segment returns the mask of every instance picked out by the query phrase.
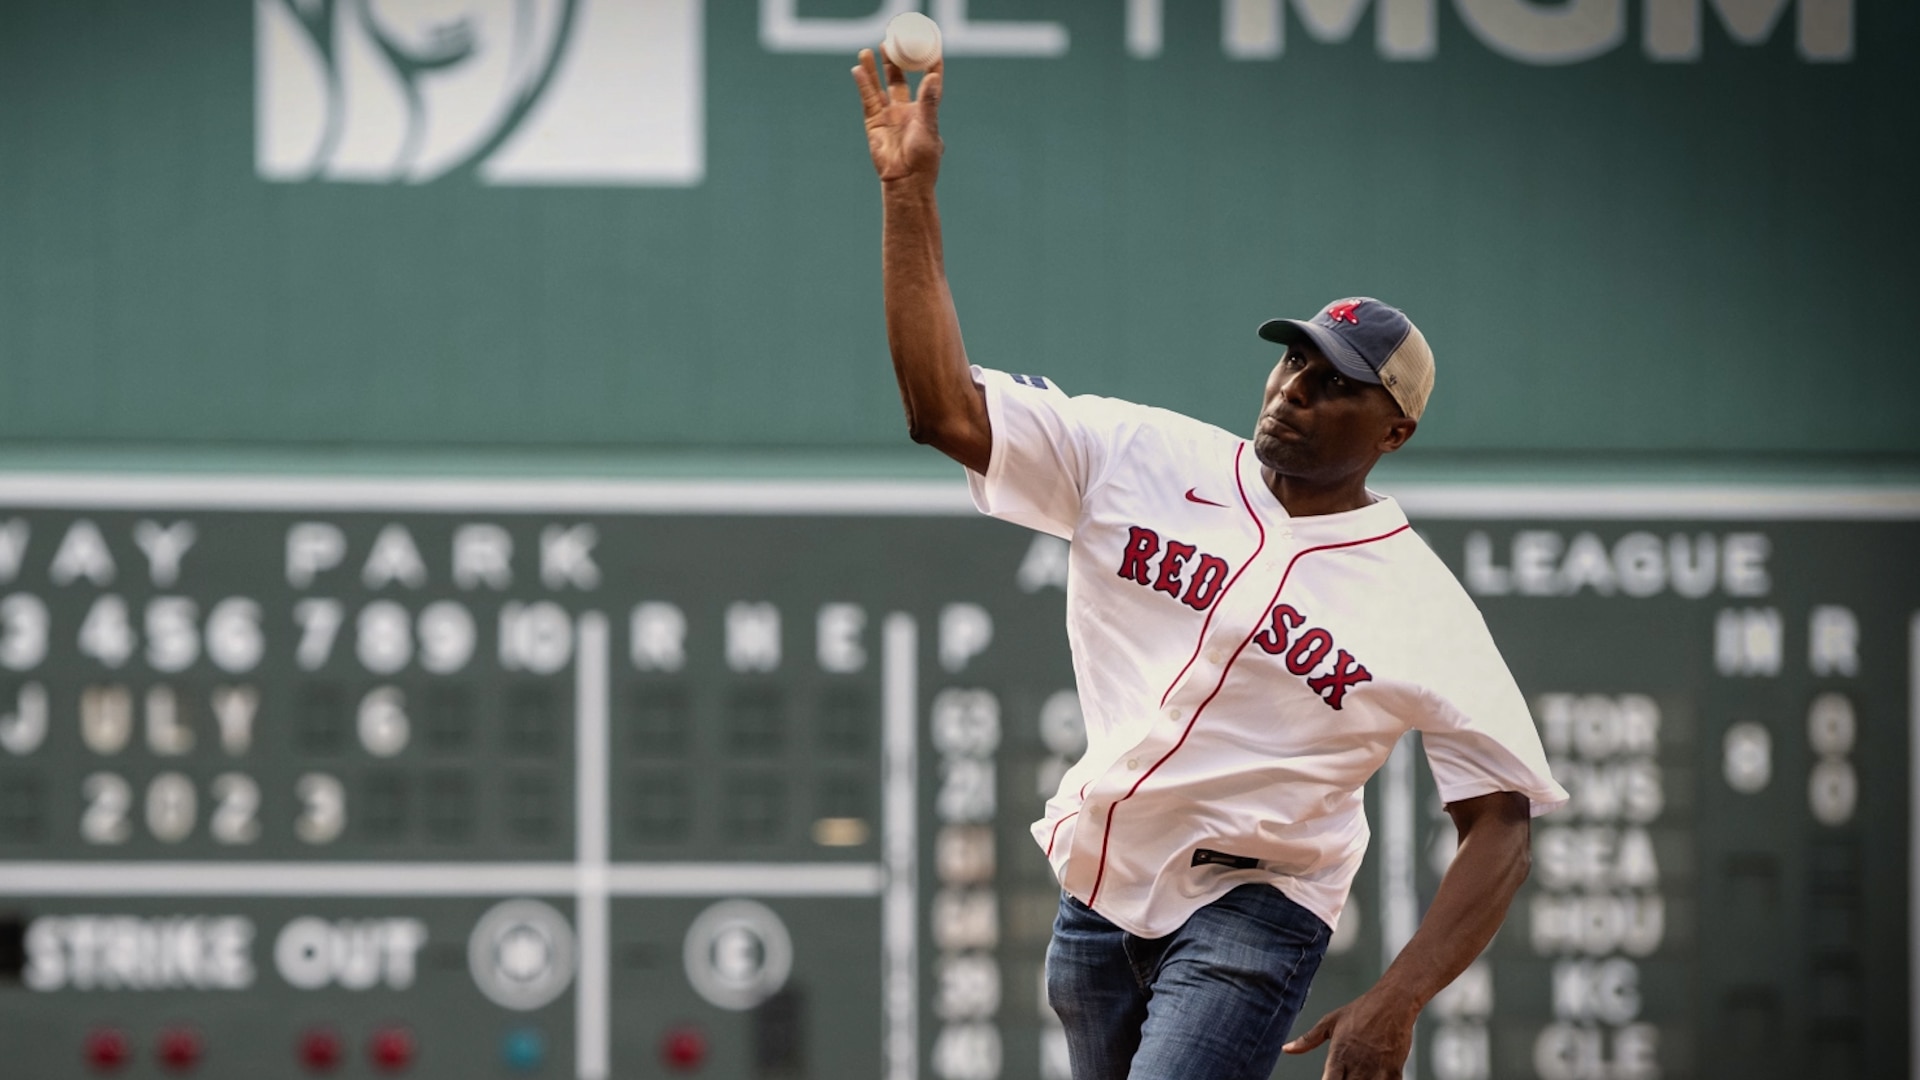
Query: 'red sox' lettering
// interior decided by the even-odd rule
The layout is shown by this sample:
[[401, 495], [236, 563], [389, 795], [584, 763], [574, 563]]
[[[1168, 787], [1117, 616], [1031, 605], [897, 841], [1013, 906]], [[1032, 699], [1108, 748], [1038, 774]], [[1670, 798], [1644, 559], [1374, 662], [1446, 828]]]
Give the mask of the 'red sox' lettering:
[[1325, 661], [1330, 653], [1334, 654], [1331, 665], [1326, 671], [1307, 680], [1307, 685], [1335, 710], [1342, 709], [1345, 694], [1352, 686], [1371, 680], [1371, 673], [1346, 650], [1337, 648], [1331, 633], [1321, 628], [1313, 627], [1293, 638], [1293, 631], [1306, 623], [1306, 617], [1291, 605], [1282, 603], [1272, 609], [1269, 626], [1259, 632], [1253, 640], [1264, 652], [1282, 659], [1288, 671], [1297, 676], [1306, 676]]
[[[1204, 611], [1216, 600], [1228, 577], [1230, 565], [1223, 559], [1197, 550], [1194, 545], [1171, 539], [1164, 542], [1154, 530], [1139, 526], [1131, 526], [1117, 575], [1177, 598], [1195, 611]], [[1161, 557], [1157, 569], [1148, 564], [1157, 556]]]
[[[1197, 550], [1194, 545], [1171, 539], [1163, 540], [1155, 530], [1135, 525], [1130, 528], [1117, 576], [1173, 597], [1197, 611], [1207, 610], [1223, 589], [1231, 568], [1225, 560]], [[1329, 630], [1309, 626], [1297, 636], [1293, 633], [1306, 625], [1306, 617], [1290, 604], [1281, 603], [1272, 608], [1269, 624], [1252, 639], [1267, 654], [1279, 657], [1292, 675], [1307, 677], [1307, 685], [1333, 709], [1342, 709], [1347, 690], [1373, 677], [1346, 649], [1339, 648]]]

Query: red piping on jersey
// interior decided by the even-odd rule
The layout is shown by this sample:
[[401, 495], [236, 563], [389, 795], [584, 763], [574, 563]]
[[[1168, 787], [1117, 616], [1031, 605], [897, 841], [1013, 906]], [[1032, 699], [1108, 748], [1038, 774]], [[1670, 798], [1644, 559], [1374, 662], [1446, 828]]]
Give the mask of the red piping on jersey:
[[1049, 837], [1045, 854], [1050, 860], [1058, 831], [1065, 821], [1077, 815], [1080, 811], [1076, 810], [1065, 815], [1057, 820]]
[[1234, 475], [1237, 488], [1243, 504], [1259, 532], [1259, 541], [1256, 547], [1230, 579], [1207, 612], [1192, 655], [1170, 684], [1160, 700], [1160, 705], [1164, 706], [1168, 697], [1200, 655], [1213, 615], [1224, 603], [1227, 596], [1245, 569], [1253, 563], [1264, 547], [1266, 536], [1264, 525], [1259, 515], [1252, 508], [1246, 493], [1240, 471], [1240, 462], [1247, 443], [1242, 442], [1236, 448], [1234, 463]]
[[[1109, 806], [1102, 841], [1101, 857], [1094, 887], [1086, 902], [1090, 907], [1097, 899], [1103, 880], [1113, 820], [1119, 804], [1131, 798], [1154, 772], [1181, 748], [1204, 710], [1219, 693], [1233, 664], [1261, 629], [1261, 623], [1257, 622], [1226, 664], [1215, 687], [1196, 709], [1175, 745], [1150, 767], [1126, 793]], [[1374, 537], [1304, 549], [1292, 556], [1268, 605], [1267, 611], [1277, 602], [1295, 564], [1305, 555], [1316, 552], [1358, 546], [1384, 540], [1412, 528], [1409, 523]]]

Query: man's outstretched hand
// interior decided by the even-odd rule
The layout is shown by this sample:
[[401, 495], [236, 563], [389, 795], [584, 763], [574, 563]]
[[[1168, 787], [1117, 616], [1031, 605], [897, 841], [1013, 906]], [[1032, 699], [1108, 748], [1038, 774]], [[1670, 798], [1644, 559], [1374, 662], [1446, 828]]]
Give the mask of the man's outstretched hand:
[[1397, 1001], [1377, 988], [1326, 1015], [1306, 1033], [1282, 1047], [1289, 1054], [1304, 1054], [1331, 1040], [1322, 1080], [1399, 1080], [1411, 1047], [1419, 1006], [1411, 1000]]
[[1492, 939], [1530, 868], [1530, 800], [1515, 791], [1501, 791], [1450, 802], [1446, 807], [1458, 830], [1459, 846], [1417, 931], [1370, 991], [1325, 1016], [1306, 1034], [1285, 1045], [1284, 1050], [1298, 1055], [1330, 1042], [1323, 1080], [1398, 1080], [1411, 1048], [1415, 1022], [1423, 1005], [1464, 971]]
[[889, 60], [877, 58], [873, 49], [862, 49], [852, 73], [862, 101], [871, 156], [880, 180], [887, 182], [918, 177], [930, 182], [936, 179], [943, 147], [938, 133], [937, 114], [943, 83], [943, 61], [936, 61], [920, 80], [917, 99], [908, 87], [904, 72]]

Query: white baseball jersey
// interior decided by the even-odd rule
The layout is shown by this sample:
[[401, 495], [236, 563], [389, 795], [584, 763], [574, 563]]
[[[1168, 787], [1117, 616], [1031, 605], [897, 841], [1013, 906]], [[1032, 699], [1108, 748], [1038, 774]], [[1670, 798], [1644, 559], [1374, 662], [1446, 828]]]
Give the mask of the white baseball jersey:
[[1369, 839], [1361, 789], [1407, 729], [1419, 729], [1441, 798], [1449, 802], [1500, 791], [1521, 792], [1537, 816], [1566, 803], [1568, 794], [1553, 780], [1531, 716], [1475, 605], [1390, 498], [1340, 514], [1291, 518], [1264, 482], [1250, 442], [1219, 428], [1167, 411], [1101, 397], [1069, 397], [1048, 380], [974, 368], [993, 424], [987, 475], [968, 474], [975, 506], [987, 514], [1072, 540], [1066, 622], [1089, 744], [1032, 830], [1065, 890], [1137, 936], [1160, 937], [1178, 928], [1192, 912], [1247, 881], [1266, 881], [1334, 926]]

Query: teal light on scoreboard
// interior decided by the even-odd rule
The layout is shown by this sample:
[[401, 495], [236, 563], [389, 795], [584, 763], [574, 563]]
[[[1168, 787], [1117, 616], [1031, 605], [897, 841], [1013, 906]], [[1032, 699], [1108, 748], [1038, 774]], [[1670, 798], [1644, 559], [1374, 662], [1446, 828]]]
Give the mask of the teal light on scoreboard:
[[[1058, 892], [1025, 827], [1084, 742], [1063, 625], [1065, 544], [976, 517], [954, 484], [696, 484], [0, 476], [0, 1060], [23, 1075], [1055, 1078], [1065, 1076], [1062, 1038], [1040, 995], [1040, 966]], [[1730, 1053], [1750, 1076], [1877, 1075], [1904, 1065], [1910, 1008], [1906, 941], [1910, 695], [1920, 503], [1910, 492], [1827, 493], [1817, 505], [1736, 491], [1712, 506], [1661, 492], [1427, 491], [1404, 498], [1422, 532], [1474, 592], [1527, 692], [1573, 806], [1535, 824], [1535, 875], [1494, 947], [1428, 1011], [1414, 1073], [1432, 1079], [1631, 1080], [1716, 1075]], [[1451, 852], [1451, 831], [1410, 740], [1368, 790], [1375, 844], [1307, 1010], [1316, 1015], [1365, 989], [1413, 926]], [[1283, 1063], [1279, 1076], [1318, 1075], [1311, 1059]]]

